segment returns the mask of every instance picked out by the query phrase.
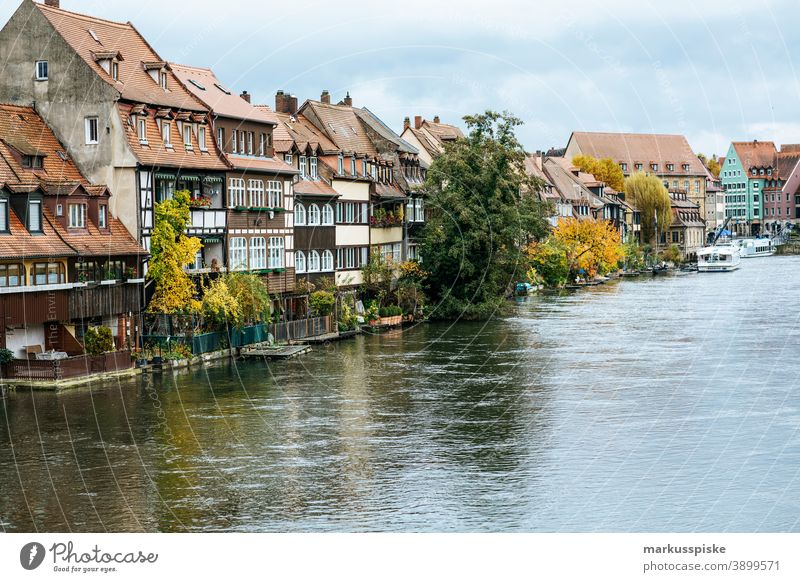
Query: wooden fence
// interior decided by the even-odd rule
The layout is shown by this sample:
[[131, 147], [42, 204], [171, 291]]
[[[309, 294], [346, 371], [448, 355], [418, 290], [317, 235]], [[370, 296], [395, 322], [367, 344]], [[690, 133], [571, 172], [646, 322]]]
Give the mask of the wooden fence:
[[23, 360], [15, 359], [6, 365], [6, 378], [11, 379], [22, 379], [46, 381], [54, 381], [96, 374], [120, 371], [132, 368], [134, 363], [131, 359], [131, 351], [124, 350], [95, 356], [84, 355], [58, 360]]

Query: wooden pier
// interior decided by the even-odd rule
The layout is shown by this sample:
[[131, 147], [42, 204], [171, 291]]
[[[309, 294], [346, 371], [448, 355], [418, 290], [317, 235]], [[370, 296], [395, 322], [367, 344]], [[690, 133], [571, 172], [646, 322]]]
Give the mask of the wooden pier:
[[279, 346], [257, 346], [241, 349], [240, 356], [244, 358], [253, 358], [273, 360], [282, 360], [292, 358], [307, 352], [311, 349], [308, 345], [283, 345]]

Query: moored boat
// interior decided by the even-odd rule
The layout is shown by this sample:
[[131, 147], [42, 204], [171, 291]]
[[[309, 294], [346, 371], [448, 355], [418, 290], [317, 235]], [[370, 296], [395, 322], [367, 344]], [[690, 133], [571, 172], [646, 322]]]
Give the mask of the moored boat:
[[697, 252], [697, 266], [698, 272], [726, 272], [735, 270], [740, 267], [741, 259], [741, 251], [737, 246], [731, 245], [719, 246], [706, 247]]
[[757, 238], [755, 239], [743, 239], [736, 241], [736, 243], [740, 250], [740, 254], [742, 258], [754, 258], [774, 255], [777, 249], [770, 238]]

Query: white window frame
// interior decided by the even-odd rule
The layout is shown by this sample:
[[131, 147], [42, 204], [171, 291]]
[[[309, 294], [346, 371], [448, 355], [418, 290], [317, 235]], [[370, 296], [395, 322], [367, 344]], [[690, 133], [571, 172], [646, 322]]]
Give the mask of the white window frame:
[[244, 179], [238, 178], [230, 178], [228, 188], [229, 207], [233, 208], [238, 206], [245, 207], [247, 203], [246, 198], [246, 188]]
[[321, 271], [326, 272], [334, 270], [334, 260], [333, 253], [329, 250], [325, 250], [322, 252], [321, 263]]
[[49, 80], [49, 62], [46, 60], [38, 60], [35, 64], [35, 77], [37, 81]]
[[307, 272], [319, 272], [321, 264], [320, 260], [320, 256], [317, 250], [312, 250], [309, 254], [309, 259], [307, 267]]
[[293, 155], [290, 153], [286, 153], [288, 154], [284, 154], [284, 162], [291, 166], [293, 166]]
[[254, 152], [254, 133], [252, 132], [248, 132], [247, 135], [247, 154], [251, 156]]
[[[40, 200], [30, 200], [28, 206], [28, 230], [31, 232], [43, 232], [42, 223], [42, 204]], [[34, 228], [30, 218], [35, 216], [36, 228]]]
[[247, 239], [243, 237], [233, 237], [229, 239], [229, 270], [233, 271], [238, 270], [247, 270]]
[[108, 225], [108, 205], [104, 204], [99, 205], [98, 224], [99, 228], [105, 229]]
[[300, 171], [301, 177], [304, 178], [306, 177], [306, 156], [300, 154], [299, 159], [299, 164], [298, 168]]
[[166, 147], [167, 146], [171, 146], [171, 126], [170, 121], [166, 119], [162, 121], [161, 131], [162, 135], [162, 139]]
[[225, 144], [224, 143], [224, 128], [222, 127], [218, 127], [217, 130], [217, 139], [219, 148], [224, 151]]
[[315, 203], [309, 204], [307, 220], [307, 225], [312, 226], [316, 226], [320, 225], [321, 214], [319, 206]]
[[266, 137], [267, 137], [265, 133], [260, 133], [260, 137], [259, 154], [261, 156], [265, 156], [266, 152]]
[[276, 180], [270, 180], [267, 184], [267, 203], [270, 208], [284, 208], [283, 193], [283, 185], [282, 181]]
[[238, 132], [235, 128], [232, 131], [232, 139], [231, 152], [233, 153], [237, 153], [238, 143]]
[[207, 151], [206, 142], [206, 130], [205, 126], [201, 125], [198, 128], [198, 143], [200, 151]]
[[86, 228], [86, 208], [84, 204], [68, 204], [68, 228]]
[[147, 135], [147, 118], [144, 116], [138, 116], [137, 121], [137, 131], [140, 143], [144, 144], [148, 144]]
[[338, 157], [338, 161], [337, 168], [339, 176], [344, 174], [344, 159], [343, 155], [340, 154]]
[[246, 151], [245, 148], [245, 144], [246, 140], [245, 135], [246, 132], [239, 130], [239, 148], [240, 154], [244, 155]]
[[[85, 118], [85, 141], [86, 145], [95, 145], [99, 143], [99, 121], [98, 117], [94, 116], [90, 116]], [[92, 136], [92, 131], [94, 132], [94, 136]]]
[[119, 62], [117, 61], [112, 61], [111, 66], [111, 74], [112, 78], [116, 81], [119, 80]]
[[250, 238], [249, 243], [249, 270], [261, 270], [267, 268], [267, 246], [266, 239], [263, 237], [259, 236]]
[[305, 253], [299, 250], [295, 252], [295, 273], [306, 273], [306, 262]]
[[318, 175], [317, 173], [318, 171], [317, 165], [318, 161], [316, 156], [309, 157], [309, 174], [312, 179], [316, 179]]
[[283, 237], [269, 237], [268, 256], [268, 268], [271, 269], [284, 268], [284, 261], [285, 241]]
[[183, 139], [186, 150], [193, 150], [193, 146], [191, 141], [192, 135], [192, 127], [190, 123], [184, 122], [183, 127]]
[[328, 202], [322, 206], [321, 224], [325, 226], [329, 226], [334, 225], [334, 214], [333, 207]]
[[262, 208], [265, 207], [265, 193], [263, 180], [257, 179], [251, 179], [248, 184], [249, 198], [249, 207], [258, 207]]
[[303, 204], [299, 202], [295, 204], [294, 213], [294, 222], [295, 226], [306, 226], [306, 210]]

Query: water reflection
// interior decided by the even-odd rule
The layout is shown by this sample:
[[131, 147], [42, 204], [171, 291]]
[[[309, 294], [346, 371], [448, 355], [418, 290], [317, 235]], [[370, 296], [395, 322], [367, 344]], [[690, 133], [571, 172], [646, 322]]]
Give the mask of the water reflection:
[[0, 519], [6, 531], [666, 531], [790, 531], [798, 529], [797, 464], [800, 452], [797, 369], [784, 363], [797, 355], [797, 322], [751, 309], [768, 293], [781, 305], [792, 300], [792, 281], [797, 281], [800, 259], [776, 258], [753, 262], [735, 274], [630, 281], [570, 294], [521, 300], [514, 317], [487, 323], [431, 324], [322, 347], [290, 362], [222, 364], [59, 394], [16, 393], [4, 400], [0, 426]]

